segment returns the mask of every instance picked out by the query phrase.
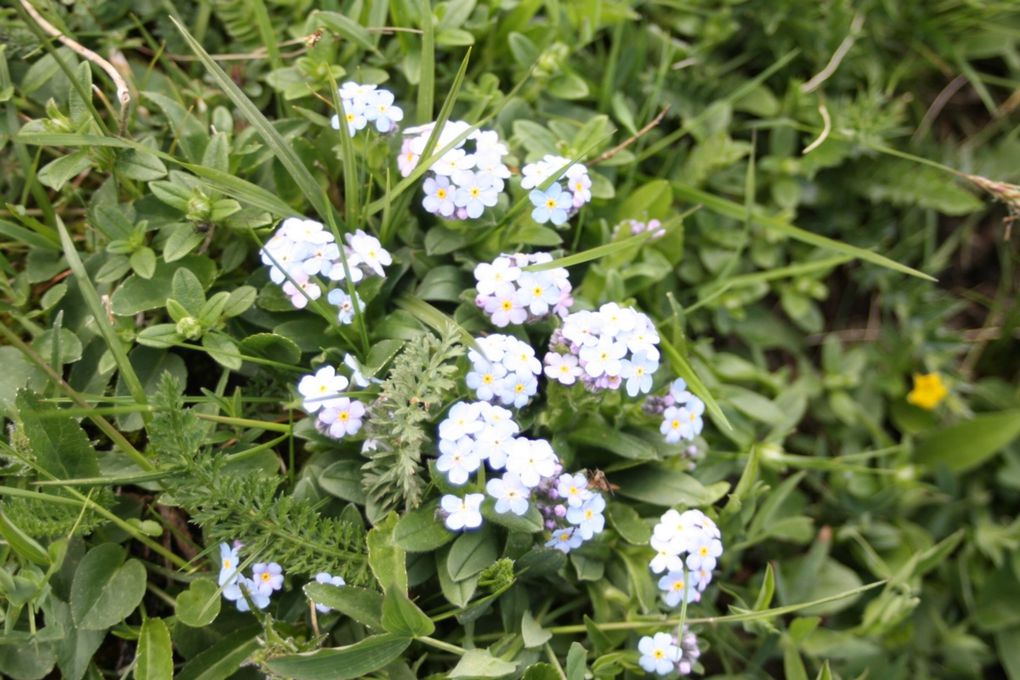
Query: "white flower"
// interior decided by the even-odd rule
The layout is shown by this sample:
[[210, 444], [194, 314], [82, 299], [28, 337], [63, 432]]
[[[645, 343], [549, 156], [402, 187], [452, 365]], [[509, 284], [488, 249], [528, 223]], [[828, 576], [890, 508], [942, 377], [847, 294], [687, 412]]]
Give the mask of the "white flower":
[[498, 327], [502, 328], [510, 324], [521, 324], [527, 319], [528, 313], [521, 302], [518, 293], [508, 286], [506, 289], [488, 299], [483, 309], [490, 316], [492, 323]]
[[378, 382], [378, 379], [370, 379], [364, 376], [363, 372], [363, 368], [355, 357], [349, 353], [344, 356], [343, 362], [351, 372], [351, 381], [356, 385], [363, 388], [368, 387], [373, 381]]
[[560, 289], [548, 274], [544, 272], [524, 272], [517, 283], [519, 289], [517, 300], [535, 316], [543, 316], [549, 313], [549, 309], [560, 300]]
[[654, 637], [644, 636], [639, 640], [638, 649], [641, 654], [639, 663], [646, 672], [662, 675], [670, 674], [681, 657], [681, 649], [677, 646], [669, 633], [656, 633]]
[[575, 177], [569, 178], [567, 183], [568, 189], [572, 194], [572, 203], [573, 207], [578, 208], [591, 200], [592, 196], [590, 189], [592, 184], [590, 177], [586, 174], [579, 174]]
[[502, 479], [498, 478], [490, 479], [486, 485], [486, 492], [496, 500], [495, 511], [500, 514], [510, 512], [519, 516], [524, 515], [527, 511], [530, 491], [514, 473], [506, 473]]
[[572, 475], [568, 473], [564, 473], [559, 478], [557, 486], [557, 492], [560, 498], [564, 500], [569, 507], [581, 507], [585, 501], [594, 494], [587, 489], [588, 483], [587, 479], [583, 473], [577, 473]]
[[[351, 110], [345, 110], [344, 115], [349, 136], [354, 137], [359, 130], [366, 128], [368, 120], [363, 111]], [[331, 116], [331, 127], [336, 130], [340, 130], [340, 119], [339, 114]]]
[[274, 562], [268, 563], [258, 563], [254, 564], [252, 569], [253, 573], [252, 579], [258, 592], [264, 595], [271, 595], [274, 591], [282, 589], [283, 581], [282, 567], [278, 564]]
[[512, 405], [516, 408], [523, 408], [537, 392], [537, 378], [533, 374], [519, 371], [507, 375], [501, 380], [497, 395], [504, 405]]
[[304, 309], [310, 301], [318, 300], [321, 296], [322, 290], [317, 284], [309, 279], [308, 275], [301, 270], [296, 270], [288, 273], [290, 273], [290, 280], [285, 281], [282, 286], [283, 292], [289, 297], [292, 304], [296, 309]]
[[622, 362], [620, 376], [626, 380], [626, 391], [629, 396], [636, 397], [639, 393], [647, 393], [651, 391], [652, 385], [652, 375], [658, 367], [658, 362], [650, 360], [644, 353], [635, 355], [631, 360]]
[[458, 173], [470, 170], [474, 167], [475, 160], [473, 155], [469, 155], [463, 149], [455, 148], [449, 151], [439, 158], [437, 162], [432, 165], [430, 169], [438, 175], [443, 176], [454, 176]]
[[389, 252], [382, 247], [378, 239], [359, 229], [346, 237], [351, 249], [361, 263], [367, 266], [380, 276], [385, 276], [384, 266], [389, 266], [392, 262], [392, 258]]
[[364, 110], [366, 118], [373, 121], [377, 130], [382, 133], [386, 133], [395, 127], [397, 122], [402, 120], [404, 115], [402, 109], [394, 104], [394, 94], [386, 90], [380, 90], [371, 94]]
[[[333, 576], [326, 572], [321, 572], [315, 575], [315, 582], [322, 584], [332, 585], [337, 587], [346, 585], [345, 580], [340, 576]], [[332, 611], [331, 608], [323, 604], [315, 603], [316, 610], [321, 613], [326, 614]]]
[[444, 440], [457, 440], [463, 437], [476, 434], [483, 429], [484, 423], [481, 419], [481, 402], [458, 402], [452, 406], [445, 419], [439, 425], [439, 437]]
[[572, 385], [581, 373], [577, 357], [571, 354], [561, 354], [554, 352], [548, 352], [545, 357], [545, 375], [565, 385]]
[[568, 554], [572, 550], [582, 546], [583, 540], [579, 533], [572, 527], [558, 529], [554, 531], [551, 539], [544, 544], [547, 547], [556, 549]]
[[711, 572], [715, 567], [717, 563], [717, 559], [723, 552], [722, 544], [720, 540], [703, 534], [701, 541], [690, 551], [686, 561], [687, 568], [692, 572], [697, 572], [700, 570], [705, 569]]
[[474, 270], [474, 275], [477, 283], [476, 288], [479, 294], [487, 296], [496, 294], [498, 291], [506, 289], [508, 285], [517, 280], [523, 272], [519, 267], [513, 266], [511, 260], [507, 257], [499, 256], [491, 263], [479, 263]]
[[585, 540], [589, 540], [596, 534], [600, 533], [604, 530], [605, 522], [603, 514], [606, 504], [602, 494], [595, 494], [579, 507], [569, 507], [565, 518], [572, 524], [576, 525], [581, 537]]
[[355, 434], [362, 428], [362, 421], [366, 411], [364, 403], [344, 397], [337, 400], [332, 404], [320, 412], [318, 419], [327, 429], [329, 436], [338, 439]]
[[445, 177], [425, 179], [424, 190], [426, 195], [423, 201], [423, 206], [428, 212], [448, 217], [452, 215], [455, 209], [454, 190], [451, 186], [449, 178]]
[[661, 573], [665, 571], [681, 571], [684, 567], [683, 559], [679, 555], [674, 552], [673, 547], [668, 541], [662, 542], [656, 545], [657, 541], [654, 537], [651, 542], [653, 548], [657, 549], [656, 555], [651, 561], [649, 566], [652, 572], [657, 573]]
[[558, 459], [547, 440], [531, 440], [524, 438], [517, 438], [510, 443], [507, 455], [506, 468], [508, 472], [515, 473], [524, 485], [529, 488], [537, 487], [542, 479], [553, 476], [556, 472]]
[[495, 206], [498, 199], [498, 191], [493, 185], [492, 178], [486, 174], [466, 172], [463, 176], [457, 178], [460, 187], [457, 191], [455, 197], [455, 204], [466, 209], [468, 217], [473, 218], [480, 217], [485, 208]]
[[339, 97], [343, 100], [344, 108], [351, 111], [363, 112], [376, 89], [376, 84], [359, 84], [352, 81], [345, 81], [338, 90]]
[[534, 207], [531, 214], [533, 220], [540, 224], [550, 221], [556, 226], [563, 225], [567, 220], [567, 212], [571, 206], [571, 198], [569, 193], [563, 191], [561, 185], [553, 183], [547, 190], [533, 189], [529, 194], [529, 199]]
[[225, 586], [229, 584], [233, 584], [238, 578], [240, 571], [238, 552], [238, 547], [232, 547], [226, 543], [221, 543], [220, 548], [221, 566], [218, 581], [219, 586]]
[[465, 381], [469, 388], [475, 390], [477, 398], [486, 401], [496, 398], [496, 389], [500, 388], [503, 378], [506, 374], [506, 370], [502, 364], [491, 364], [486, 362], [473, 365], [473, 370], [467, 374]]
[[700, 595], [694, 584], [688, 582], [686, 571], [682, 570], [680, 571], [673, 571], [668, 573], [659, 579], [658, 586], [662, 592], [665, 603], [671, 607], [675, 607], [679, 605], [686, 595], [687, 602], [689, 603], [698, 599]]
[[449, 445], [449, 440], [442, 442], [441, 449], [442, 453], [436, 461], [436, 469], [444, 473], [451, 484], [459, 486], [466, 483], [471, 473], [478, 469], [481, 463], [481, 458], [475, 450], [474, 443], [465, 436]]
[[359, 308], [363, 309], [363, 304], [360, 298], [355, 291], [354, 300], [343, 290], [338, 288], [333, 290], [328, 294], [327, 299], [330, 303], [338, 308], [338, 321], [342, 324], [348, 325], [352, 323], [355, 315], [355, 309], [354, 304], [356, 299]]
[[453, 531], [478, 528], [482, 523], [482, 516], [479, 508], [484, 499], [484, 495], [480, 493], [469, 493], [463, 498], [450, 494], [445, 495], [441, 498], [440, 505], [446, 516], [444, 522], [447, 528]]
[[582, 348], [579, 354], [579, 358], [583, 364], [585, 372], [592, 377], [598, 377], [603, 375], [614, 376], [619, 376], [622, 367], [621, 360], [627, 352], [626, 346], [607, 336], [603, 336], [596, 345]]
[[264, 609], [270, 603], [270, 595], [261, 591], [254, 580], [242, 576], [232, 583], [224, 587], [222, 591], [224, 598], [230, 601], [234, 601], [238, 611], [245, 612], [250, 610], [248, 600], [249, 598], [258, 609]]
[[347, 378], [337, 373], [334, 367], [326, 365], [322, 367], [314, 374], [303, 376], [298, 385], [298, 390], [303, 398], [302, 408], [309, 413], [315, 413], [321, 408], [334, 404], [339, 396], [349, 385]]

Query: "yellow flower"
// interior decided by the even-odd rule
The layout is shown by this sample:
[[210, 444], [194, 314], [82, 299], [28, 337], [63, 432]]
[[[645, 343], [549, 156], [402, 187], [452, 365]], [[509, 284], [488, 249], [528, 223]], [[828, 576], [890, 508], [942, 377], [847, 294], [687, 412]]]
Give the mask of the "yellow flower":
[[927, 374], [914, 373], [913, 378], [913, 388], [907, 395], [908, 402], [926, 410], [932, 410], [947, 396], [948, 391], [941, 378], [940, 374], [936, 372]]

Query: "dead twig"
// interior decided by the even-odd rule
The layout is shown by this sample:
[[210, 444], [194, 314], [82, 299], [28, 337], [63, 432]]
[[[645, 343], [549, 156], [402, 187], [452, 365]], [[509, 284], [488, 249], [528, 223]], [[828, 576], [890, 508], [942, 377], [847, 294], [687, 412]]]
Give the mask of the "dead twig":
[[596, 158], [590, 165], [595, 165], [611, 158], [628, 147], [661, 123], [671, 106], [666, 105], [659, 114], [639, 130], [633, 135], [620, 144], [605, 152]]
[[127, 110], [132, 98], [127, 82], [123, 76], [114, 65], [98, 54], [73, 40], [45, 19], [28, 0], [21, 0], [21, 4], [27, 12], [43, 31], [55, 38], [64, 45], [83, 58], [100, 67], [114, 83], [116, 88], [116, 96], [120, 106], [120, 123], [122, 131], [126, 121]]

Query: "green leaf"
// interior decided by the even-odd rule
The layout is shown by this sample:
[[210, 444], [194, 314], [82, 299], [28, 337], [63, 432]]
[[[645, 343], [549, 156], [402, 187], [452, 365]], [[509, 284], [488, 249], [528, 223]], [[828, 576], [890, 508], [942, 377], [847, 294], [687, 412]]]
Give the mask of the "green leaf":
[[571, 443], [580, 444], [599, 448], [610, 451], [623, 458], [635, 460], [654, 460], [658, 458], [656, 450], [650, 443], [634, 435], [625, 433], [593, 419], [587, 419], [566, 437]]
[[27, 387], [42, 389], [47, 383], [47, 377], [36, 365], [28, 361], [16, 347], [0, 346], [0, 364], [5, 368], [0, 373], [0, 414], [14, 405], [18, 390]]
[[517, 669], [517, 665], [511, 662], [505, 661], [494, 656], [487, 650], [479, 649], [470, 649], [463, 655], [458, 663], [448, 674], [447, 678], [496, 678], [512, 673]]
[[209, 625], [215, 620], [221, 610], [221, 601], [219, 588], [213, 580], [201, 578], [192, 582], [187, 590], [179, 594], [176, 599], [176, 611], [177, 620], [187, 626], [199, 628]]
[[[753, 222], [791, 238], [818, 247], [825, 248], [893, 270], [930, 281], [936, 281], [933, 277], [907, 266], [903, 265], [873, 251], [843, 243], [799, 228], [779, 218], [767, 216], [758, 211], [753, 211], [751, 217]], [[695, 204], [699, 204], [716, 213], [738, 220], [744, 220], [748, 216], [745, 207], [739, 204], [679, 182], [674, 182], [673, 187], [678, 197]]]
[[38, 335], [31, 345], [41, 356], [48, 361], [54, 356], [54, 340], [59, 337], [57, 342], [59, 350], [57, 359], [60, 364], [72, 363], [81, 359], [83, 352], [82, 344], [77, 335], [63, 328], [59, 329], [59, 334], [55, 328], [51, 328]]
[[483, 526], [480, 530], [464, 532], [452, 545], [447, 559], [446, 567], [450, 578], [454, 581], [460, 581], [479, 573], [492, 564], [498, 558], [498, 550], [495, 537], [489, 529]]
[[228, 335], [220, 333], [209, 333], [202, 336], [201, 341], [201, 345], [214, 360], [222, 366], [231, 370], [239, 370], [242, 366], [242, 361], [238, 347]]
[[[119, 316], [132, 316], [140, 312], [148, 311], [162, 307], [170, 295], [172, 278], [178, 270], [186, 269], [197, 277], [204, 287], [210, 284], [215, 276], [215, 265], [208, 257], [196, 255], [188, 255], [170, 264], [163, 262], [157, 262], [156, 268], [151, 278], [147, 280], [134, 275], [127, 278], [112, 294], [110, 300], [113, 313]], [[184, 303], [178, 296], [174, 295], [177, 300]]]
[[453, 540], [455, 534], [446, 529], [444, 525], [436, 519], [437, 502], [430, 502], [406, 514], [399, 520], [394, 529], [393, 540], [401, 548], [409, 552], [431, 552]]
[[170, 17], [192, 50], [197, 56], [213, 79], [249, 122], [287, 171], [306, 198], [324, 220], [332, 216], [332, 209], [320, 185], [289, 144], [261, 112], [259, 108], [247, 97], [234, 81], [210, 56], [184, 26], [179, 23], [174, 17]]
[[232, 631], [207, 649], [190, 659], [183, 667], [175, 680], [223, 680], [235, 674], [242, 664], [261, 646], [256, 636], [262, 631], [261, 626], [246, 626], [238, 630]]
[[28, 392], [21, 392], [16, 401], [24, 432], [29, 442], [38, 466], [58, 479], [73, 479], [99, 476], [100, 470], [95, 451], [85, 433], [73, 417], [61, 415], [58, 409], [42, 407], [36, 395]]
[[521, 632], [522, 638], [525, 648], [533, 648], [540, 647], [552, 638], [552, 633], [544, 629], [538, 621], [533, 616], [528, 609], [523, 615], [521, 622]]
[[364, 504], [367, 496], [361, 483], [361, 462], [350, 460], [342, 460], [330, 465], [322, 471], [317, 481], [323, 490], [341, 499], [360, 504]]
[[15, 553], [19, 556], [43, 567], [50, 567], [51, 559], [45, 548], [13, 522], [4, 512], [0, 511], [0, 534]]
[[586, 671], [587, 651], [579, 642], [573, 642], [568, 651], [566, 666], [566, 672], [567, 680], [583, 680]]
[[171, 234], [163, 246], [162, 256], [164, 261], [168, 263], [178, 260], [185, 256], [201, 244], [204, 239], [203, 235], [196, 232], [194, 228], [189, 224], [181, 223], [175, 227]]
[[623, 496], [637, 500], [665, 507], [683, 506], [688, 507], [710, 505], [723, 496], [729, 489], [728, 482], [719, 482], [706, 487], [688, 474], [658, 465], [644, 465], [615, 473], [613, 480], [619, 487], [618, 493]]
[[167, 175], [167, 168], [157, 155], [139, 149], [131, 149], [121, 154], [115, 165], [115, 170], [125, 177], [144, 182], [157, 180]]
[[91, 166], [92, 162], [88, 152], [84, 150], [80, 150], [52, 161], [39, 171], [36, 178], [40, 183], [56, 191], [60, 191], [66, 183]]
[[647, 523], [643, 521], [637, 512], [629, 504], [609, 502], [606, 508], [606, 514], [613, 527], [622, 538], [633, 545], [647, 545], [651, 536], [651, 530]]
[[342, 647], [322, 649], [308, 653], [277, 657], [266, 662], [266, 667], [275, 674], [295, 680], [352, 680], [380, 670], [401, 655], [411, 642], [411, 638], [390, 634], [383, 634], [366, 638], [354, 644]]
[[405, 592], [392, 586], [386, 591], [382, 606], [382, 626], [387, 632], [416, 638], [429, 635], [435, 630], [435, 626], [429, 617], [410, 600]]
[[393, 587], [406, 592], [408, 586], [407, 573], [405, 561], [405, 551], [394, 542], [394, 532], [398, 519], [396, 513], [391, 512], [383, 521], [378, 523], [367, 535], [366, 540], [368, 551], [369, 565], [379, 584], [383, 590]]
[[72, 615], [77, 626], [87, 630], [101, 630], [116, 624], [131, 614], [141, 601], [146, 587], [146, 570], [138, 559], [124, 560], [127, 553], [119, 546], [112, 543], [104, 543], [90, 550], [81, 561], [75, 573], [71, 589], [70, 603]]
[[143, 246], [132, 253], [129, 259], [130, 266], [137, 275], [144, 279], [151, 279], [155, 272], [156, 264], [156, 257], [154, 252], [150, 247]]
[[[267, 359], [284, 364], [297, 364], [301, 358], [301, 349], [291, 340], [275, 333], [259, 333], [244, 338], [240, 344], [240, 350], [243, 354], [254, 357]], [[360, 476], [355, 479], [360, 487]], [[320, 485], [322, 481], [320, 477]]]
[[304, 586], [304, 592], [313, 602], [327, 606], [369, 627], [378, 629], [382, 629], [383, 596], [378, 592], [354, 586], [338, 586], [313, 582]]
[[315, 10], [310, 17], [314, 27], [323, 27], [341, 36], [346, 40], [355, 44], [362, 49], [378, 53], [371, 39], [371, 34], [359, 23], [338, 12]]
[[931, 468], [946, 467], [955, 472], [962, 472], [975, 468], [1012, 442], [1020, 433], [1020, 410], [1014, 410], [981, 414], [969, 420], [930, 433], [915, 447], [915, 460]]
[[134, 674], [135, 680], [173, 680], [173, 657], [170, 633], [164, 621], [159, 618], [150, 618], [145, 620], [141, 627], [137, 647]]

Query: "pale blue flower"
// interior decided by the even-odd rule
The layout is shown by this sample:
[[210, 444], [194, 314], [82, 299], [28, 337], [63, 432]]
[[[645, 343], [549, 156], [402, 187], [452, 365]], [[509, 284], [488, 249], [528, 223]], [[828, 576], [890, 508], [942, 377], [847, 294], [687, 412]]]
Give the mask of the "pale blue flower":
[[536, 188], [530, 192], [529, 198], [535, 207], [531, 214], [532, 218], [540, 224], [550, 221], [558, 227], [567, 221], [567, 210], [572, 206], [572, 198], [570, 194], [564, 191], [559, 184], [554, 183], [544, 192]]

